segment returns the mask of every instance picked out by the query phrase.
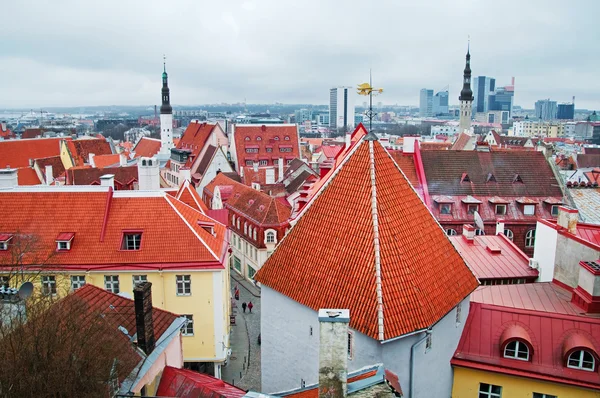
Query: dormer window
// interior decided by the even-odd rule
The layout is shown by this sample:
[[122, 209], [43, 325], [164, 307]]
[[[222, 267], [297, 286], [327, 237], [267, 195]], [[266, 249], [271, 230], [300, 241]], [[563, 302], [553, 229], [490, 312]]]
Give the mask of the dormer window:
[[471, 182], [471, 181], [467, 173], [463, 173], [461, 177], [461, 182], [463, 182], [467, 183]]
[[515, 359], [524, 361], [528, 361], [530, 356], [530, 351], [528, 346], [524, 341], [515, 340], [506, 344], [504, 351], [504, 357], [507, 358]]
[[259, 136], [257, 136], [256, 139], [256, 141], [260, 141], [263, 139]]
[[486, 182], [497, 182], [495, 177], [492, 173], [488, 173], [486, 180]]
[[524, 215], [528, 215], [530, 216], [535, 214], [535, 205], [531, 204], [526, 204], [528, 205], [524, 205], [523, 211]]
[[248, 136], [246, 136], [244, 140], [246, 141], [250, 141], [252, 139]]
[[444, 203], [442, 204], [440, 204], [440, 214], [446, 215], [450, 215], [452, 210], [452, 204]]
[[136, 251], [140, 250], [141, 244], [142, 232], [125, 232], [123, 235], [121, 250]]
[[276, 141], [279, 141], [279, 137], [277, 136], [276, 135], [273, 139]]
[[287, 141], [291, 140], [290, 139], [290, 137], [288, 136], [284, 136], [284, 140]]
[[56, 239], [57, 246], [56, 250], [59, 251], [67, 251], [71, 249], [71, 247], [72, 241], [74, 237], [74, 233], [70, 232], [62, 232], [64, 233], [60, 233]]
[[4, 251], [8, 250], [9, 243], [13, 236], [14, 235], [6, 234], [0, 234], [0, 251]]
[[197, 223], [200, 227], [212, 235], [215, 235], [215, 233], [214, 229], [215, 223], [211, 222], [198, 220]]
[[506, 204], [497, 204], [495, 207], [495, 214], [498, 215], [506, 215], [507, 208]]
[[479, 210], [479, 205], [477, 204], [471, 204], [467, 205], [467, 210], [469, 215], [472, 215]]
[[573, 352], [569, 355], [567, 363], [567, 367], [577, 369], [588, 371], [594, 371], [595, 367], [595, 359], [593, 355], [589, 351], [585, 350], [578, 350]]
[[515, 174], [512, 181], [514, 183], [523, 183], [523, 181], [521, 177], [519, 176], [521, 175]]
[[266, 243], [275, 243], [275, 233], [271, 231], [270, 231], [266, 233]]
[[559, 212], [559, 205], [552, 205], [551, 210], [551, 215], [555, 217], [557, 217]]

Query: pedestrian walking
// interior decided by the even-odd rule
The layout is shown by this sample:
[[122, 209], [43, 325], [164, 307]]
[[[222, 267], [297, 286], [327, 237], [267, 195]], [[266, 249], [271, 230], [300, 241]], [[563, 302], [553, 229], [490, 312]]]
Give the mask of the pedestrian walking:
[[245, 313], [247, 306], [246, 302], [243, 302], [242, 305], [243, 312]]
[[253, 305], [251, 301], [250, 300], [247, 306], [249, 310], [250, 314], [252, 311]]
[[240, 294], [239, 289], [236, 288], [234, 295], [235, 295], [235, 299], [239, 301], [239, 296]]

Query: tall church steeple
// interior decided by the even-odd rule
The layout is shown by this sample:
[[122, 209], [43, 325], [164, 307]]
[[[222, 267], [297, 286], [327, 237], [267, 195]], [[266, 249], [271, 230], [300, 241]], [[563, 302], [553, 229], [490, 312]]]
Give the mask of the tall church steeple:
[[166, 60], [163, 56], [162, 90], [161, 89], [162, 99], [162, 104], [160, 110], [161, 143], [160, 153], [169, 156], [172, 148], [174, 148], [173, 139], [173, 123], [172, 108], [170, 104], [170, 91], [168, 85], [168, 76], [166, 70]]
[[459, 99], [460, 103], [460, 113], [459, 132], [470, 132], [472, 111], [472, 103], [474, 99], [471, 87], [471, 78], [470, 55], [470, 42], [468, 45], [468, 50], [466, 56], [466, 63], [463, 76], [463, 87], [460, 93]]

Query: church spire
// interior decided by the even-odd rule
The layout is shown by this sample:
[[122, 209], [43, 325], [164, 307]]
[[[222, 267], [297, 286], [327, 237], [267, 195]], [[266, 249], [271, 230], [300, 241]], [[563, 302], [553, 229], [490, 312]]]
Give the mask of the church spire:
[[163, 56], [163, 66], [162, 83], [163, 83], [161, 92], [162, 96], [162, 104], [160, 110], [160, 114], [172, 114], [172, 108], [170, 104], [170, 91], [168, 85], [168, 76], [166, 70], [166, 58], [167, 57]]
[[463, 80], [463, 88], [461, 91], [459, 98], [460, 101], [473, 101], [473, 93], [471, 89], [471, 79], [470, 56], [470, 39], [468, 43], [468, 48], [466, 56], [466, 63], [464, 71]]

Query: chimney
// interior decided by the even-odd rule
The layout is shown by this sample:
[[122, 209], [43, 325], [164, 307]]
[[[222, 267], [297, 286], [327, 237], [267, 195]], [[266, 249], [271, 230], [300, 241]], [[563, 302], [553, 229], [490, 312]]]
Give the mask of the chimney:
[[348, 149], [350, 147], [351, 143], [351, 133], [347, 133], [345, 136], [345, 149]]
[[123, 153], [121, 153], [120, 156], [120, 166], [123, 167], [127, 166], [127, 156]]
[[54, 179], [53, 178], [53, 169], [52, 165], [46, 165], [45, 168], [45, 172], [46, 182], [45, 180], [46, 185], [51, 185]]
[[101, 186], [105, 186], [112, 187], [114, 190], [114, 175], [112, 174], [105, 174], [100, 177]]
[[587, 313], [600, 313], [600, 259], [595, 261], [582, 261], [580, 262], [578, 286], [573, 291], [572, 297], [571, 301], [582, 309]]
[[95, 154], [91, 153], [89, 153], [89, 157], [88, 162], [91, 167], [95, 168], [96, 166], [95, 167], [95, 162], [94, 160]]
[[148, 282], [144, 282], [135, 286], [133, 290], [134, 296], [134, 301], [136, 324], [138, 347], [148, 355], [152, 352], [155, 347], [155, 339], [153, 323], [152, 308], [152, 300], [151, 291], [152, 283]]
[[274, 184], [275, 182], [275, 170], [273, 167], [269, 167], [269, 168], [265, 170], [265, 184]]
[[12, 188], [18, 186], [18, 182], [17, 169], [11, 169], [9, 165], [4, 169], [0, 169], [0, 188]]
[[3, 132], [6, 131], [7, 131], [7, 125], [6, 121], [2, 121], [1, 126]]
[[181, 180], [182, 185], [185, 180], [191, 182], [191, 171], [189, 168], [185, 167], [183, 168], [181, 168], [179, 173], [182, 181]]
[[415, 151], [415, 141], [419, 139], [419, 137], [410, 136], [406, 136], [404, 137], [403, 138], [403, 153], [414, 153]]
[[475, 228], [471, 225], [467, 224], [463, 224], [463, 237], [467, 242], [472, 243], [473, 243], [475, 235]]
[[348, 309], [320, 309], [318, 313], [320, 328], [319, 371], [319, 398], [339, 398], [346, 397], [347, 393], [347, 372], [348, 350], [348, 329], [350, 317]]
[[505, 227], [505, 223], [504, 220], [500, 219], [498, 219], [496, 225], [496, 235], [503, 234], [504, 234]]
[[320, 178], [323, 178], [333, 167], [334, 166], [330, 163], [326, 161], [322, 163], [321, 164], [319, 167]]
[[157, 159], [153, 158], [141, 157], [138, 161], [138, 190], [156, 190], [160, 189], [159, 163]]
[[278, 163], [278, 172], [279, 170], [278, 177], [278, 181], [282, 181], [283, 180], [284, 168], [284, 160], [283, 158], [279, 158]]
[[557, 222], [558, 226], [562, 227], [568, 230], [568, 232], [572, 234], [576, 234], [577, 228], [578, 214], [578, 210], [564, 206], [560, 206], [558, 215]]

